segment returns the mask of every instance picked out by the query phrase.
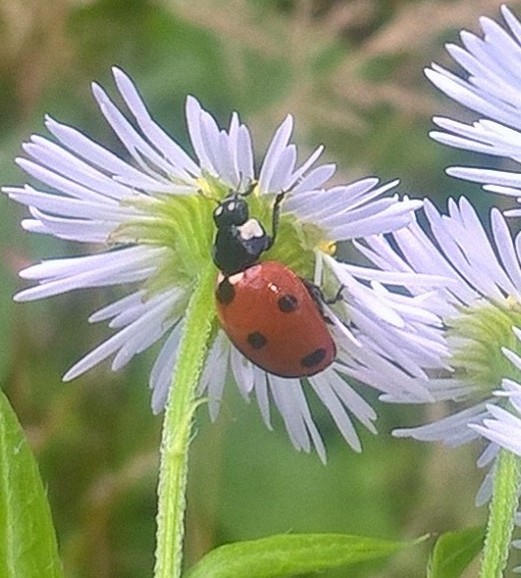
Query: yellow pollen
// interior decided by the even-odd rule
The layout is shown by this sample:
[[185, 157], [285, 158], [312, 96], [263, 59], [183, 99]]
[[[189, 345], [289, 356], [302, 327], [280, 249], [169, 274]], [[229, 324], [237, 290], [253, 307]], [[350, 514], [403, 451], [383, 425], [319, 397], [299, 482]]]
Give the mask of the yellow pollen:
[[201, 195], [206, 198], [213, 199], [214, 199], [213, 191], [211, 186], [207, 179], [200, 177], [197, 181], [198, 188]]
[[506, 304], [508, 309], [512, 311], [517, 311], [517, 312], [521, 311], [521, 304], [517, 298], [512, 295], [508, 295], [506, 299]]
[[331, 256], [335, 254], [336, 250], [336, 243], [333, 241], [321, 240], [318, 244], [317, 246], [319, 250]]

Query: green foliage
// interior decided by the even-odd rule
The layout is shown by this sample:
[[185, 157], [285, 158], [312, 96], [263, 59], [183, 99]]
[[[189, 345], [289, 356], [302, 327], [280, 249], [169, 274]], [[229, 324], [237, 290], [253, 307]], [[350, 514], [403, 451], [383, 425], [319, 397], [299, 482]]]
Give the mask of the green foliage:
[[483, 546], [484, 534], [484, 527], [473, 527], [444, 533], [437, 540], [431, 555], [429, 562], [427, 578], [459, 578], [467, 567], [474, 559], [478, 554]]
[[297, 575], [310, 572], [317, 572], [340, 566], [347, 566], [388, 556], [404, 548], [408, 544], [358, 536], [335, 534], [323, 534], [293, 535], [273, 535], [267, 538], [221, 546], [208, 554], [189, 572], [188, 578], [203, 578], [211, 576], [213, 578], [277, 578]]
[[48, 503], [36, 463], [28, 446], [16, 417], [4, 394], [0, 391], [0, 575], [5, 578], [58, 578], [62, 576], [61, 565], [58, 557], [57, 546]]

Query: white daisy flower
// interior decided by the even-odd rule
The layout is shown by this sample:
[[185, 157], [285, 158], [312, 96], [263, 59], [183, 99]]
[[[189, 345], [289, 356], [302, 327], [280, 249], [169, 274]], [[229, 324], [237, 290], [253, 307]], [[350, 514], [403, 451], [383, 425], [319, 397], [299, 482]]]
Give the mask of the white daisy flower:
[[[502, 6], [501, 11], [507, 26], [506, 30], [489, 18], [481, 17], [480, 22], [483, 33], [482, 38], [466, 31], [460, 33], [462, 46], [448, 44], [446, 48], [452, 57], [466, 72], [461, 78], [436, 64], [425, 71], [428, 78], [445, 94], [479, 115], [478, 119], [470, 124], [436, 116], [433, 120], [441, 130], [430, 134], [437, 141], [457, 148], [511, 160], [515, 163], [521, 162], [521, 29], [521, 23], [506, 6]], [[491, 163], [490, 168], [452, 167], [446, 170], [452, 176], [484, 184], [485, 190], [521, 199], [521, 173], [514, 170], [499, 170]], [[520, 215], [521, 209], [514, 209], [505, 214]]]
[[333, 164], [314, 166], [324, 147], [319, 147], [301, 166], [297, 162], [297, 149], [290, 141], [294, 120], [289, 115], [275, 132], [257, 174], [250, 133], [234, 112], [227, 130], [222, 130], [194, 97], [187, 98], [186, 115], [195, 161], [152, 119], [132, 82], [120, 69], [114, 69], [115, 84], [131, 116], [129, 121], [97, 83], [92, 90], [101, 111], [128, 153], [124, 160], [78, 131], [47, 117], [45, 123], [54, 140], [35, 135], [23, 146], [28, 158], [16, 159], [21, 168], [44, 185], [45, 191], [29, 185], [2, 189], [14, 200], [28, 206], [31, 216], [21, 224], [30, 232], [45, 234], [100, 247], [95, 253], [77, 257], [46, 260], [21, 272], [22, 277], [36, 283], [16, 295], [16, 301], [33, 300], [83, 288], [124, 285], [128, 294], [91, 315], [89, 322], [106, 321], [115, 333], [74, 365], [64, 376], [65, 381], [75, 378], [111, 356], [114, 371], [159, 340], [164, 342], [150, 374], [153, 411], [163, 409], [176, 363], [184, 315], [196, 278], [211, 266], [214, 237], [213, 209], [232, 192], [252, 194], [244, 196], [256, 223], [270, 224], [276, 195], [284, 191], [277, 241], [265, 257], [285, 264], [302, 277], [315, 282], [329, 297], [342, 285], [344, 300], [324, 308], [337, 349], [336, 360], [322, 372], [305, 379], [280, 377], [262, 370], [238, 352], [216, 321], [214, 295], [208, 295], [208, 307], [215, 322], [200, 391], [209, 398], [210, 414], [216, 418], [226, 378], [231, 375], [245, 398], [254, 393], [265, 421], [270, 426], [269, 400], [276, 402], [294, 446], [308, 452], [314, 445], [322, 459], [326, 452], [310, 411], [306, 392], [313, 391], [325, 405], [346, 441], [357, 451], [361, 446], [351, 416], [374, 432], [375, 412], [351, 384], [353, 377], [391, 396], [406, 395], [424, 399], [429, 395], [418, 380], [429, 370], [442, 367], [446, 352], [437, 316], [424, 310], [420, 287], [431, 284], [433, 279], [414, 276], [415, 297], [392, 293], [381, 284], [403, 284], [403, 274], [378, 272], [337, 262], [330, 254], [337, 241], [392, 231], [407, 225], [421, 202], [384, 196], [397, 182], [382, 185], [372, 177], [343, 186], [323, 187], [336, 171]]
[[[424, 441], [440, 441], [453, 448], [481, 437], [477, 430], [468, 425], [481, 424], [492, 416], [491, 408], [497, 401], [493, 394], [500, 385], [502, 377], [515, 378], [519, 371], [505, 360], [503, 349], [521, 352], [521, 348], [512, 331], [512, 327], [521, 325], [521, 238], [519, 234], [513, 239], [504, 218], [498, 209], [493, 209], [490, 214], [491, 238], [490, 240], [475, 211], [467, 199], [463, 198], [458, 202], [449, 200], [448, 215], [441, 215], [431, 202], [425, 201], [424, 209], [429, 231], [424, 230], [417, 222], [388, 236], [378, 235], [356, 243], [360, 249], [372, 262], [385, 271], [442, 275], [452, 282], [425, 305], [430, 312], [440, 316], [445, 324], [447, 342], [450, 352], [450, 370], [431, 374], [428, 380], [418, 379], [435, 401], [453, 402], [454, 414], [427, 425], [397, 430], [393, 433], [399, 437], [411, 437]], [[480, 466], [488, 465], [498, 452], [494, 444], [485, 450], [478, 462]], [[394, 393], [381, 396], [387, 401], [398, 403], [418, 402], [409, 396], [398, 395]], [[488, 479], [477, 497], [480, 503], [489, 496], [490, 488]], [[414, 294], [416, 288], [410, 287], [410, 291]]]

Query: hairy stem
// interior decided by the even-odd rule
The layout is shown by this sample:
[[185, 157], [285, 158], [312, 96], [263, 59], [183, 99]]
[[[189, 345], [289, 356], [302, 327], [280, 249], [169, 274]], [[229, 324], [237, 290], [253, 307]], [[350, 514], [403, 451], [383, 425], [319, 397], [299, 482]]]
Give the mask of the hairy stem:
[[209, 267], [199, 279], [190, 299], [185, 317], [183, 331], [178, 351], [178, 359], [165, 413], [163, 425], [161, 448], [161, 459], [158, 490], [157, 539], [154, 578], [177, 578], [181, 575], [182, 561], [188, 456], [194, 412], [198, 404], [196, 400], [196, 389], [203, 369], [214, 313], [211, 297], [215, 274], [213, 268]]
[[507, 563], [518, 502], [518, 494], [520, 473], [519, 458], [506, 450], [501, 450], [495, 466], [493, 494], [490, 505], [486, 536], [482, 559], [480, 578], [501, 578]]

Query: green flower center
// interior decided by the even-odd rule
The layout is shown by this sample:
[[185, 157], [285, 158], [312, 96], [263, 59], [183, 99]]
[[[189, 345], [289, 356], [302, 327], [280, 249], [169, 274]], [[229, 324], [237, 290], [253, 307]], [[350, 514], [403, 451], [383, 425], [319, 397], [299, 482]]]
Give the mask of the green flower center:
[[[159, 265], [157, 273], [149, 281], [147, 288], [154, 292], [174, 285], [188, 288], [192, 287], [196, 278], [211, 263], [213, 244], [216, 230], [213, 220], [213, 212], [216, 206], [230, 191], [215, 179], [206, 176], [200, 183], [201, 194], [179, 195], [158, 194], [149, 197], [126, 201], [128, 205], [136, 209], [136, 217], [116, 229], [108, 241], [112, 243], [150, 245], [167, 249], [166, 256]], [[286, 265], [305, 278], [312, 279], [314, 270], [314, 250], [321, 242], [323, 235], [320, 228], [312, 224], [299, 221], [293, 214], [281, 214], [275, 243], [271, 249], [262, 255], [260, 260], [276, 260]], [[260, 220], [269, 235], [273, 234], [271, 229], [274, 195], [258, 195], [255, 191], [246, 197], [249, 207], [250, 217]]]
[[521, 304], [512, 299], [506, 299], [504, 305], [500, 306], [483, 300], [470, 307], [463, 308], [460, 316], [446, 322], [449, 327], [447, 336], [454, 352], [451, 361], [451, 365], [456, 371], [456, 376], [476, 386], [483, 395], [487, 396], [500, 387], [502, 378], [510, 378], [521, 382], [521, 373], [502, 353], [503, 346], [521, 355], [521, 345], [512, 330], [513, 326], [521, 327]]

